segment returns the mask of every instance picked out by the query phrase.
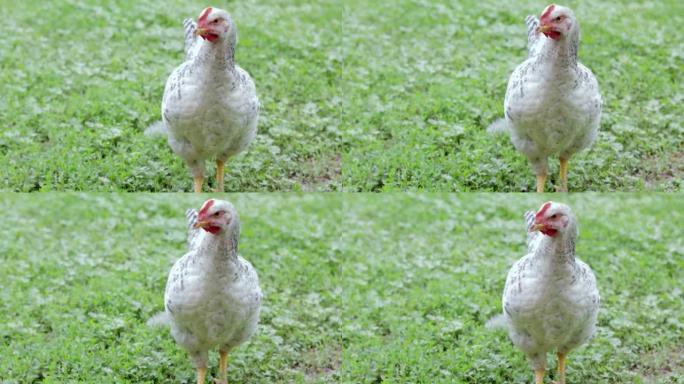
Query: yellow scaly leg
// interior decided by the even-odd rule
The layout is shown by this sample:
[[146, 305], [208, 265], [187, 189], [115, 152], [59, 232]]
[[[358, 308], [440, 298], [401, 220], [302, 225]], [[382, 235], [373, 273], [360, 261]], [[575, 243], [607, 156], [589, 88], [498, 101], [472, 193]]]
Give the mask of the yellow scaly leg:
[[217, 185], [216, 186], [216, 192], [223, 192], [224, 190], [224, 169], [225, 163], [221, 160], [217, 160], [216, 163], [217, 168], [216, 166], [217, 171], [216, 180]]
[[203, 177], [201, 176], [195, 176], [197, 177], [193, 177], [193, 188], [195, 193], [202, 193]]
[[219, 350], [220, 358], [220, 364], [219, 366], [221, 380], [214, 379], [215, 384], [228, 384], [227, 377], [227, 372], [228, 352]]
[[558, 384], [565, 384], [565, 373], [566, 355], [561, 353], [557, 353], [558, 363], [558, 369], [559, 379]]
[[206, 372], [207, 368], [205, 367], [198, 367], [197, 370], [197, 384], [204, 384], [205, 380]]
[[560, 182], [561, 180], [560, 192], [568, 192], [568, 183], [567, 178], [568, 164], [568, 160], [570, 159], [560, 157]]
[[544, 191], [545, 184], [546, 180], [546, 174], [538, 174], [536, 177], [536, 189], [538, 193], [543, 193]]

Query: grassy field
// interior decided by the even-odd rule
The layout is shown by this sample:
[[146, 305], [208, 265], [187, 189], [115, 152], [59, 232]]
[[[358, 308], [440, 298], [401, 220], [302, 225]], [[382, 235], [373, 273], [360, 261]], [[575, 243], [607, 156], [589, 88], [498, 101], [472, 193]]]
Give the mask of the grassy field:
[[[269, 0], [215, 3], [233, 12], [240, 34], [236, 60], [254, 76], [262, 105], [258, 136], [249, 150], [229, 162], [226, 189], [236, 191], [311, 190], [387, 191], [395, 190], [468, 191], [531, 191], [534, 179], [523, 156], [516, 152], [506, 136], [486, 134], [486, 127], [503, 114], [502, 103], [509, 74], [525, 57], [526, 32], [523, 20], [526, 14], [539, 12], [547, 4], [526, 0], [507, 2], [393, 0], [389, 2]], [[8, 16], [0, 26], [0, 81], [3, 87], [0, 97], [0, 152], [0, 189], [14, 191], [58, 190], [109, 191], [190, 191], [190, 177], [183, 161], [172, 154], [164, 139], [144, 137], [142, 131], [159, 117], [159, 106], [166, 76], [182, 61], [182, 18], [196, 16], [206, 3], [120, 0], [115, 2], [84, 1], [79, 3], [2, 1], [0, 11]], [[601, 131], [594, 148], [576, 156], [570, 164], [570, 190], [681, 190], [684, 173], [683, 115], [684, 39], [670, 27], [682, 21], [683, 3], [670, 0], [658, 2], [619, 1], [603, 4], [586, 1], [570, 1], [582, 25], [581, 60], [597, 74], [605, 103]], [[551, 163], [556, 183], [557, 159]]]
[[[0, 2], [0, 13], [8, 15], [0, 25], [0, 127], [0, 189], [18, 191], [54, 190], [117, 191], [191, 191], [191, 179], [184, 162], [173, 154], [163, 138], [143, 137], [144, 128], [160, 118], [160, 104], [166, 78], [183, 59], [183, 18], [198, 16], [207, 2], [122, 0], [114, 2], [89, 1], [73, 2]], [[259, 134], [249, 150], [227, 163], [226, 190], [325, 190], [338, 188], [340, 181], [340, 154], [339, 101], [333, 84], [339, 70], [339, 58], [334, 53], [339, 44], [340, 7], [330, 0], [312, 4], [308, 1], [271, 0], [263, 1], [215, 1], [214, 5], [230, 10], [237, 24], [239, 36], [236, 60], [255, 80], [261, 103]], [[213, 184], [214, 169], [211, 164], [208, 170]]]
[[[337, 194], [275, 195], [229, 195], [240, 213], [242, 225], [241, 253], [257, 267], [265, 297], [258, 335], [232, 353], [229, 370], [232, 383], [531, 383], [531, 372], [523, 355], [512, 346], [504, 332], [485, 329], [484, 323], [500, 311], [500, 297], [508, 267], [524, 253], [525, 230], [521, 215], [526, 209], [537, 208], [545, 199], [541, 196], [479, 194], [462, 196], [422, 194], [344, 195]], [[205, 197], [184, 195], [0, 194], [4, 218], [0, 222], [0, 287], [0, 381], [4, 383], [125, 383], [194, 382], [194, 371], [184, 351], [175, 345], [167, 330], [146, 327], [146, 319], [163, 308], [163, 290], [169, 268], [185, 249], [184, 208], [201, 204]], [[581, 220], [578, 254], [596, 270], [602, 299], [597, 336], [589, 345], [569, 355], [569, 383], [684, 383], [682, 354], [684, 315], [680, 272], [684, 267], [684, 203], [679, 195], [607, 195], [587, 194], [565, 196]], [[212, 354], [212, 374], [216, 374], [217, 356]]]
[[[490, 123], [503, 116], [503, 102], [508, 76], [526, 56], [526, 14], [539, 14], [548, 2], [524, 0], [508, 1], [433, 1], [393, 0], [388, 3], [354, 0], [344, 3], [344, 40], [343, 94], [355, 96], [345, 100], [344, 126], [348, 127], [348, 148], [342, 159], [343, 187], [349, 190], [382, 191], [394, 190], [469, 191], [529, 191], [534, 189], [534, 178], [524, 157], [515, 151], [508, 137], [488, 134], [485, 130]], [[680, 86], [684, 81], [684, 36], [671, 31], [671, 23], [684, 22], [684, 3], [676, 0], [641, 2], [619, 0], [606, 3], [587, 1], [568, 1], [561, 3], [574, 9], [581, 26], [580, 60], [595, 72], [599, 81], [604, 102], [604, 112], [599, 136], [593, 148], [574, 157], [570, 164], [570, 191], [600, 191], [681, 190], [684, 173], [684, 94]], [[557, 182], [558, 158], [551, 162], [552, 182]]]
[[[67, 195], [50, 193], [34, 195], [0, 194], [0, 203], [4, 216], [0, 223], [0, 332], [0, 380], [2, 384], [34, 383], [195, 383], [195, 372], [184, 350], [176, 346], [168, 330], [147, 327], [145, 321], [163, 308], [163, 293], [171, 263], [184, 254], [186, 226], [184, 215], [186, 207], [198, 207], [205, 201], [201, 196], [179, 195], [113, 195], [93, 194]], [[241, 254], [257, 267], [265, 296], [258, 334], [248, 343], [236, 349], [230, 356], [229, 377], [233, 383], [335, 382], [341, 357], [339, 289], [335, 284], [339, 269], [337, 252], [330, 245], [336, 234], [341, 201], [340, 196], [306, 195], [242, 195], [230, 197], [240, 214], [242, 223]], [[218, 356], [210, 353], [212, 376], [217, 374]]]
[[[343, 383], [532, 383], [532, 373], [523, 354], [514, 348], [505, 332], [486, 329], [484, 323], [501, 311], [501, 295], [507, 272], [514, 261], [524, 255], [526, 234], [522, 215], [525, 210], [538, 208], [549, 196], [483, 194], [477, 195], [383, 194], [358, 197], [350, 208], [344, 209], [346, 219], [342, 271], [345, 348], [342, 361]], [[597, 336], [589, 344], [569, 354], [568, 383], [684, 383], [682, 348], [684, 344], [684, 302], [681, 283], [681, 271], [684, 267], [684, 203], [680, 195], [610, 195], [584, 194], [567, 196], [562, 200], [572, 206], [579, 219], [578, 255], [595, 270], [602, 299]], [[550, 361], [550, 370], [555, 370], [555, 364]]]

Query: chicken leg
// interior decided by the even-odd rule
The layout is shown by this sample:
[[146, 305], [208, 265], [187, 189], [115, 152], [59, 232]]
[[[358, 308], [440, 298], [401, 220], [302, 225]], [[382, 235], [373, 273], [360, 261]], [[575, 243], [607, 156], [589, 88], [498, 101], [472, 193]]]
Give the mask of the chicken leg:
[[565, 384], [565, 369], [566, 355], [562, 353], [558, 352], [557, 354], [558, 362], [558, 371], [559, 379], [558, 384]]
[[545, 370], [543, 369], [539, 370], [535, 370], [535, 384], [543, 384], [544, 374], [545, 376]]
[[216, 170], [217, 168], [216, 181], [217, 185], [216, 186], [216, 192], [223, 192], [224, 190], [224, 170], [225, 162], [222, 160], [216, 160]]
[[214, 379], [214, 383], [217, 384], [228, 384], [227, 379], [227, 362], [228, 352], [226, 351], [221, 350], [219, 351], [220, 359], [219, 366], [220, 380], [216, 379]]
[[559, 192], [568, 192], [567, 178], [568, 164], [568, 158], [560, 157], [560, 177], [561, 185], [559, 189]]
[[537, 174], [536, 177], [536, 189], [538, 193], [543, 193], [546, 180], [546, 174]]
[[198, 367], [197, 370], [197, 384], [204, 384], [205, 380], [206, 372], [207, 368], [205, 367]]
[[203, 177], [201, 176], [196, 176], [194, 177], [193, 178], [193, 188], [195, 193], [202, 193]]

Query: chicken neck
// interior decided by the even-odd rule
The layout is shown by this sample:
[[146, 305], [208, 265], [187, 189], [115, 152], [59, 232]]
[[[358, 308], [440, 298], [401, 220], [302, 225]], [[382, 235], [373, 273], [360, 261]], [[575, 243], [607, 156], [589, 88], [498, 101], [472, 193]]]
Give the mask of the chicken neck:
[[233, 73], [235, 68], [234, 60], [236, 40], [235, 35], [230, 35], [225, 38], [228, 40], [215, 43], [206, 41], [202, 41], [198, 53], [195, 57], [195, 60], [199, 63], [205, 65], [210, 71], [224, 74], [225, 73]]
[[577, 66], [577, 59], [579, 43], [579, 32], [576, 28], [572, 33], [557, 41], [550, 39], [546, 39], [543, 45], [538, 59], [547, 64], [552, 70], [562, 72], [570, 70], [574, 70]]
[[555, 237], [543, 236], [535, 253], [535, 256], [552, 269], [562, 269], [573, 265], [575, 261], [575, 254], [577, 234], [577, 226], [573, 223], [569, 223], [565, 231], [559, 232]]
[[212, 265], [214, 270], [232, 270], [238, 263], [239, 224], [235, 223], [227, 229], [215, 235], [209, 233], [205, 233], [200, 243], [199, 247], [203, 255], [205, 260], [208, 264]]

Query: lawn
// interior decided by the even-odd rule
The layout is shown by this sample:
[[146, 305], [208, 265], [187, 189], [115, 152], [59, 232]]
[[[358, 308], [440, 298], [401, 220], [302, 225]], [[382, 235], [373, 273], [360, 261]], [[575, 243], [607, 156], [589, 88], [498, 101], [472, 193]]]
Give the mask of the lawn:
[[[201, 206], [204, 197], [181, 194], [150, 195], [130, 194], [9, 194], [0, 195], [0, 205], [5, 216], [0, 222], [0, 339], [0, 382], [4, 384], [29, 383], [195, 383], [195, 372], [185, 351], [176, 346], [168, 330], [145, 326], [147, 319], [163, 308], [163, 294], [167, 276], [173, 262], [184, 254], [186, 237], [185, 208]], [[339, 289], [335, 284], [339, 266], [337, 252], [329, 245], [336, 236], [342, 196], [293, 195], [250, 195], [230, 196], [240, 214], [242, 227], [240, 251], [257, 269], [265, 296], [257, 336], [231, 353], [229, 368], [230, 383], [272, 383], [335, 382], [341, 356]], [[217, 375], [218, 356], [210, 353], [211, 375]]]
[[[14, 191], [80, 190], [89, 191], [191, 191], [191, 177], [183, 161], [174, 155], [163, 138], [152, 138], [142, 135], [145, 128], [160, 118], [160, 103], [167, 75], [183, 60], [183, 18], [198, 16], [207, 2], [126, 0], [107, 2], [89, 0], [76, 2], [0, 1], [0, 13], [7, 16], [0, 26], [0, 144], [0, 189]], [[231, 11], [240, 35], [235, 60], [254, 77], [261, 103], [257, 138], [246, 152], [231, 160], [227, 166], [226, 189], [243, 191], [288, 190], [337, 190], [340, 183], [341, 132], [339, 125], [339, 102], [334, 85], [340, 66], [337, 54], [341, 8], [333, 1], [318, 2], [282, 0], [213, 3]], [[215, 167], [208, 163], [208, 174], [213, 187]]]
[[[431, 1], [395, 0], [389, 2], [349, 0], [344, 9], [344, 58], [341, 85], [346, 96], [343, 118], [348, 148], [342, 159], [342, 188], [357, 191], [422, 190], [441, 191], [534, 191], [534, 177], [524, 157], [516, 152], [506, 135], [493, 135], [486, 132], [487, 125], [503, 116], [503, 100], [509, 75], [526, 57], [527, 30], [523, 20], [527, 14], [539, 14], [548, 3], [528, 0], [502, 1]], [[569, 189], [573, 191], [604, 191], [681, 190], [684, 176], [684, 95], [681, 86], [684, 81], [684, 35], [671, 32], [671, 25], [684, 23], [684, 3], [677, 0], [651, 2], [618, 0], [609, 2], [569, 1], [562, 3], [573, 8], [580, 23], [582, 34], [579, 57], [598, 77], [604, 102], [604, 111], [599, 136], [591, 149], [575, 156], [570, 162]], [[557, 183], [558, 158], [551, 161], [551, 183]]]
[[[232, 353], [228, 372], [233, 383], [531, 383], [531, 372], [522, 353], [513, 348], [504, 331], [485, 329], [484, 322], [500, 312], [500, 298], [508, 267], [524, 253], [525, 231], [521, 213], [539, 206], [548, 196], [485, 194], [457, 195], [421, 194], [245, 194], [227, 196], [237, 206], [242, 222], [241, 254], [256, 266], [265, 295], [261, 321], [255, 338]], [[194, 371], [184, 351], [175, 345], [167, 330], [147, 327], [145, 321], [163, 307], [163, 292], [168, 270], [185, 249], [184, 208], [200, 206], [205, 197], [174, 194], [53, 194], [0, 194], [0, 206], [5, 216], [0, 223], [0, 288], [0, 376], [0, 383], [63, 382], [110, 383], [194, 383]], [[568, 383], [683, 383], [684, 307], [680, 277], [684, 264], [684, 202], [676, 195], [583, 194], [565, 197], [580, 219], [579, 256], [595, 269], [602, 297], [598, 334], [589, 344], [569, 355]], [[217, 355], [212, 354], [210, 374], [216, 375]]]
[[[345, 348], [342, 360], [342, 383], [533, 383], [532, 373], [523, 354], [511, 344], [505, 331], [485, 329], [486, 321], [501, 312], [501, 296], [507, 272], [514, 261], [524, 255], [526, 234], [522, 213], [529, 209], [537, 209], [549, 196], [486, 194], [450, 195], [416, 194], [359, 195], [346, 212], [342, 274]], [[559, 199], [573, 207], [579, 221], [578, 256], [591, 265], [597, 276], [602, 301], [596, 336], [588, 345], [569, 354], [568, 383], [684, 383], [684, 304], [681, 275], [684, 265], [684, 200], [679, 196], [660, 194], [575, 194]], [[556, 365], [549, 356], [549, 367], [553, 371]]]
[[[507, 2], [394, 0], [387, 2], [358, 0], [340, 1], [269, 0], [215, 3], [231, 11], [239, 29], [237, 60], [254, 77], [261, 102], [258, 136], [248, 151], [229, 161], [225, 189], [233, 191], [309, 191], [332, 190], [363, 191], [419, 190], [440, 191], [532, 191], [535, 180], [524, 157], [515, 151], [507, 136], [488, 134], [485, 127], [503, 115], [503, 101], [508, 75], [526, 57], [525, 15], [540, 12], [545, 3], [523, 0]], [[190, 191], [191, 181], [183, 161], [172, 153], [164, 139], [143, 136], [144, 129], [158, 118], [165, 78], [182, 60], [183, 39], [182, 18], [196, 17], [206, 3], [177, 1], [88, 2], [1, 2], [0, 11], [9, 16], [0, 26], [0, 128], [0, 189], [12, 191], [90, 190], [105, 191]], [[683, 22], [684, 5], [681, 1], [635, 2], [626, 0], [602, 4], [586, 1], [570, 1], [582, 26], [580, 59], [598, 75], [604, 101], [604, 112], [599, 136], [593, 148], [575, 156], [570, 164], [570, 191], [680, 191], [684, 174], [684, 92], [684, 38], [670, 28]], [[552, 159], [550, 183], [557, 183], [558, 160]], [[214, 165], [209, 163], [208, 174], [213, 187]]]

